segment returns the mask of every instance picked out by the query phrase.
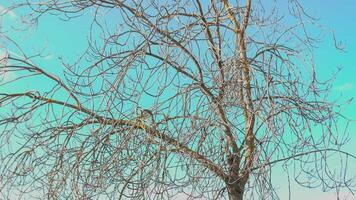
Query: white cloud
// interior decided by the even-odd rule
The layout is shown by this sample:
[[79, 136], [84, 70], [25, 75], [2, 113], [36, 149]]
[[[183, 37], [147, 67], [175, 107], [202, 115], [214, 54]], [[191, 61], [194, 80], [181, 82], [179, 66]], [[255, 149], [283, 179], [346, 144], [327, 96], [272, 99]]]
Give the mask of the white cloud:
[[14, 73], [9, 71], [5, 68], [2, 68], [7, 65], [8, 59], [7, 61], [8, 54], [6, 50], [0, 49], [0, 83], [4, 83], [9, 81], [15, 78], [17, 76]]
[[349, 83], [345, 83], [341, 85], [335, 87], [335, 89], [338, 91], [342, 91], [340, 92], [345, 91], [346, 91], [350, 90], [354, 88], [354, 85], [353, 84], [348, 82]]
[[0, 69], [0, 84], [5, 83], [6, 83], [15, 79], [16, 77], [16, 75], [12, 72], [7, 71], [3, 70]]
[[7, 63], [8, 54], [7, 51], [0, 48], [0, 66], [6, 65]]
[[324, 200], [337, 200], [335, 199], [342, 200], [355, 200], [356, 198], [352, 193], [348, 192], [341, 192], [337, 195], [338, 194], [333, 194], [330, 192], [331, 193], [327, 193], [319, 195], [315, 200], [319, 200], [317, 199]]
[[5, 6], [0, 5], [0, 16], [4, 15], [8, 15], [9, 17], [13, 19], [17, 17], [16, 13], [13, 11], [9, 9], [4, 7]]
[[54, 58], [52, 54], [48, 54], [50, 55], [47, 55], [42, 59], [47, 60], [52, 60]]

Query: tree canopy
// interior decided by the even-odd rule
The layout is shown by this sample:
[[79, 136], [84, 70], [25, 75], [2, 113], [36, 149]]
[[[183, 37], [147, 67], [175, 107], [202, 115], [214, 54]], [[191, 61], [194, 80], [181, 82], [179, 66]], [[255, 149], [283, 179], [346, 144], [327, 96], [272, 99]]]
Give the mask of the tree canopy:
[[[289, 178], [306, 187], [321, 187], [325, 189], [345, 188], [354, 191], [353, 178], [347, 176], [347, 160], [355, 156], [341, 149], [348, 140], [348, 136], [338, 124], [343, 118], [340, 114], [340, 105], [328, 98], [333, 79], [319, 81], [313, 62], [313, 50], [319, 41], [315, 31], [318, 27], [317, 20], [310, 16], [298, 0], [282, 1], [262, 0], [230, 1], [226, 0], [196, 1], [184, 0], [161, 1], [155, 0], [65, 0], [24, 1], [20, 0], [7, 8], [3, 15], [13, 10], [20, 10], [23, 14], [22, 29], [14, 28], [1, 34], [4, 51], [0, 64], [3, 77], [0, 87], [9, 86], [17, 89], [0, 91], [0, 146], [1, 150], [0, 179], [0, 194], [9, 199], [13, 194], [23, 198], [74, 199], [171, 199], [176, 198], [199, 199], [278, 199], [271, 173], [273, 168], [292, 169], [293, 173], [285, 173]], [[62, 59], [61, 64], [54, 67], [62, 73], [53, 73], [43, 60], [42, 52], [25, 52], [12, 33], [27, 31], [27, 27], [41, 24], [42, 16], [55, 15], [66, 23], [89, 14], [92, 21], [88, 35], [87, 49], [80, 55], [72, 55], [71, 60]], [[30, 82], [39, 84], [29, 88], [20, 86]], [[330, 159], [339, 162], [341, 167], [333, 167]], [[13, 78], [5, 78], [9, 72], [16, 74]], [[77, 48], [75, 41], [71, 48]]]

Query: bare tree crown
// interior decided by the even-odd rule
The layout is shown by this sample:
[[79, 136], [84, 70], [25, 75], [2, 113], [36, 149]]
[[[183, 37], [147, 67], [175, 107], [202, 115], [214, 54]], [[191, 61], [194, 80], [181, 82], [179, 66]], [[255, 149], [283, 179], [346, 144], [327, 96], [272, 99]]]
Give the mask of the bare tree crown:
[[41, 59], [41, 54], [30, 55], [20, 50], [21, 45], [11, 37], [11, 33], [1, 33], [4, 42], [16, 47], [21, 54], [8, 53], [1, 58], [1, 74], [15, 73], [16, 77], [10, 80], [3, 77], [1, 85], [18, 85], [30, 80], [46, 80], [47, 87], [0, 92], [0, 146], [1, 150], [0, 179], [0, 194], [7, 198], [14, 194], [24, 197], [58, 199], [72, 198], [77, 199], [171, 199], [182, 195], [189, 199], [278, 199], [271, 178], [272, 167], [292, 168], [295, 174], [290, 176], [303, 186], [330, 189], [346, 187], [353, 191], [353, 179], [345, 176], [348, 166], [344, 164], [336, 173], [329, 163], [329, 156], [339, 155], [341, 164], [353, 156], [340, 148], [348, 139], [337, 127], [339, 116], [336, 103], [328, 101], [328, 97], [331, 81], [318, 81], [311, 57], [313, 49], [317, 42], [307, 29], [310, 24], [316, 23], [297, 0], [291, 0], [282, 11], [291, 21], [287, 21], [279, 14], [278, 1], [179, 0], [165, 1], [151, 0], [56, 0], [34, 1], [28, 0], [14, 5], [8, 9], [26, 9], [26, 23], [32, 25], [40, 22], [43, 15], [52, 14], [69, 21], [86, 13], [92, 13], [92, 21], [87, 50], [75, 63], [62, 62], [63, 75], [57, 76], [49, 72], [47, 66], [36, 63], [35, 59]]

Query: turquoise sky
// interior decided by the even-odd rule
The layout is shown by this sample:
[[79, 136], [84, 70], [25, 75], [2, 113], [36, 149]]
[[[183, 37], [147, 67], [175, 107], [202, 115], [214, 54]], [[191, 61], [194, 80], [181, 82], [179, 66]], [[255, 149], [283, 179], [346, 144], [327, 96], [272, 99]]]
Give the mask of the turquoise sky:
[[[356, 0], [340, 0], [336, 1], [326, 0], [302, 0], [306, 10], [311, 14], [319, 19], [319, 23], [325, 28], [326, 32], [324, 40], [314, 51], [316, 71], [320, 78], [325, 79], [329, 77], [339, 66], [341, 69], [336, 79], [332, 93], [331, 98], [345, 100], [352, 98], [356, 99]], [[11, 35], [29, 54], [37, 52], [39, 50], [44, 49], [45, 57], [37, 60], [37, 63], [44, 68], [60, 76], [61, 72], [59, 57], [73, 61], [85, 50], [90, 23], [90, 15], [85, 15], [82, 17], [76, 18], [68, 22], [64, 22], [60, 20], [55, 16], [44, 16], [39, 22], [38, 27], [34, 27], [25, 33]], [[324, 193], [319, 190], [306, 190], [294, 184], [292, 186], [292, 199], [297, 199], [328, 200], [335, 199], [333, 192]], [[2, 30], [6, 30], [10, 26], [16, 24], [21, 17], [21, 13], [19, 11], [10, 12], [1, 19], [1, 26]], [[351, 123], [349, 129], [351, 140], [345, 150], [356, 155], [356, 149], [354, 146], [356, 143], [356, 123]], [[281, 199], [287, 199], [285, 177], [276, 175], [276, 184], [280, 185], [280, 189]], [[343, 113], [351, 119], [356, 120], [356, 101], [354, 100], [348, 106]], [[342, 52], [334, 48], [334, 42], [332, 32], [333, 30], [335, 34], [336, 42], [345, 47], [345, 51]], [[6, 7], [10, 1], [6, 0], [0, 0], [0, 12], [4, 12], [4, 7]], [[32, 89], [34, 85], [41, 85], [41, 82], [27, 82], [23, 87]], [[0, 86], [1, 91], [10, 89], [14, 89], [7, 86]], [[356, 199], [356, 197], [347, 196], [347, 199]], [[15, 49], [13, 53], [19, 53]], [[356, 170], [355, 161], [353, 164]]]

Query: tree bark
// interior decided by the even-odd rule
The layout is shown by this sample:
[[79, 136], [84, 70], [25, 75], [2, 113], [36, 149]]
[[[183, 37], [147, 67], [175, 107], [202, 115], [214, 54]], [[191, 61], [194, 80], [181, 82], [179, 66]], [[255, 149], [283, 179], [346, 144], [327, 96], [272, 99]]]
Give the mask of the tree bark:
[[228, 188], [228, 194], [229, 200], [243, 200], [243, 190], [241, 190], [238, 186], [236, 187], [232, 187], [232, 186]]
[[234, 182], [236, 183], [229, 184], [228, 187], [228, 194], [229, 200], [243, 200], [244, 189], [245, 183], [239, 182]]

